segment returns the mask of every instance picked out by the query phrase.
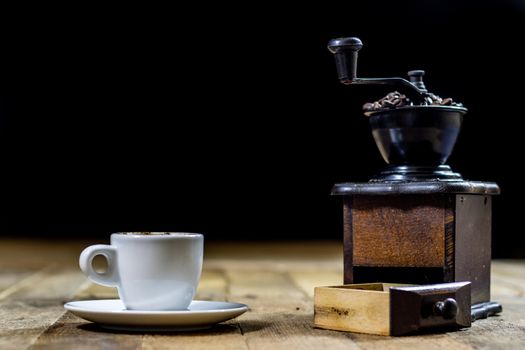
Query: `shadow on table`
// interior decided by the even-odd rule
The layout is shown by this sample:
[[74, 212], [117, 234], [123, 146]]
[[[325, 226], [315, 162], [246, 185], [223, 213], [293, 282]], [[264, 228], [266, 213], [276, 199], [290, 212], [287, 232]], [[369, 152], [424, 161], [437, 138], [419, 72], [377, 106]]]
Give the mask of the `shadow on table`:
[[138, 330], [128, 329], [122, 330], [105, 328], [98, 325], [99, 324], [91, 323], [77, 325], [77, 328], [84, 331], [100, 333], [129, 334], [131, 335], [144, 334], [167, 335], [177, 336], [191, 335], [197, 336], [202, 335], [220, 335], [237, 333], [241, 332], [241, 334], [257, 331], [267, 327], [270, 323], [261, 321], [244, 321], [236, 324], [219, 324], [206, 329], [190, 330], [152, 330], [136, 329]]

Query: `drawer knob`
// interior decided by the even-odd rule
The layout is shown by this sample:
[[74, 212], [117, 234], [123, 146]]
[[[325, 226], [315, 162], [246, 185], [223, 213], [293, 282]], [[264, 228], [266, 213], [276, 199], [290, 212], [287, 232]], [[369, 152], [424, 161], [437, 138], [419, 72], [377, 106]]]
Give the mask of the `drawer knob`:
[[448, 298], [443, 301], [436, 302], [434, 305], [433, 310], [433, 314], [436, 316], [441, 316], [445, 319], [451, 319], [455, 317], [457, 315], [458, 311], [458, 305], [455, 299], [451, 298]]

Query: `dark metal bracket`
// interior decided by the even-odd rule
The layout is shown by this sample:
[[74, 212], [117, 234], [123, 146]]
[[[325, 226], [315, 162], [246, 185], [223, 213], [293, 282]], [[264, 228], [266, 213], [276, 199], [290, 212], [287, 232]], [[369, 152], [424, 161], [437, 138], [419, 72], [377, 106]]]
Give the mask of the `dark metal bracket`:
[[502, 312], [502, 307], [500, 303], [494, 302], [486, 302], [484, 303], [476, 304], [471, 307], [471, 318], [472, 322], [473, 322], [479, 319], [483, 319], [497, 314]]

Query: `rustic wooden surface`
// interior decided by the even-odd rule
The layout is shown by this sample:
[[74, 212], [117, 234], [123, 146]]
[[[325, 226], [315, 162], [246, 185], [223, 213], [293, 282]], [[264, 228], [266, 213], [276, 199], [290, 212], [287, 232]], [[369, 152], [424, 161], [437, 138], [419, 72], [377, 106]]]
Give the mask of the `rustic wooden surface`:
[[471, 328], [456, 332], [395, 338], [324, 330], [313, 328], [313, 292], [315, 286], [340, 284], [342, 277], [342, 244], [338, 242], [288, 243], [207, 243], [203, 276], [199, 288], [198, 299], [235, 301], [248, 304], [251, 310], [240, 317], [205, 331], [182, 333], [152, 333], [108, 332], [65, 311], [62, 304], [71, 300], [116, 297], [115, 290], [90, 284], [77, 268], [77, 258], [82, 248], [91, 243], [83, 242], [60, 243], [44, 241], [1, 240], [0, 245], [0, 349], [253, 349], [402, 349], [413, 348], [436, 349], [525, 349], [525, 261], [497, 261], [493, 263], [492, 296], [503, 304], [504, 312], [501, 316], [475, 322]]

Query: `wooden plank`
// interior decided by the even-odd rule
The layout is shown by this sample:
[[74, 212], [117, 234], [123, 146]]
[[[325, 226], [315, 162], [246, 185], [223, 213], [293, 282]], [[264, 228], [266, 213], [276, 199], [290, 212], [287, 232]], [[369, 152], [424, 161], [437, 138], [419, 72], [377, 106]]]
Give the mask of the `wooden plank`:
[[25, 285], [10, 296], [10, 300], [26, 300], [30, 299], [35, 300], [53, 300], [63, 302], [70, 300], [75, 294], [78, 289], [86, 279], [85, 277], [78, 268], [73, 268], [57, 266], [55, 265], [46, 269], [42, 276], [35, 278], [31, 284]]
[[[136, 349], [141, 349], [143, 335], [140, 333], [133, 333], [107, 331], [93, 323], [82, 319], [70, 313], [65, 311], [62, 306], [62, 314], [60, 318], [49, 327], [43, 331], [29, 349], [65, 349], [72, 348], [81, 350], [86, 349], [111, 349], [115, 348]], [[90, 282], [83, 276], [83, 282], [78, 285], [76, 293], [70, 298], [75, 300], [86, 299], [107, 299], [118, 298], [118, 294], [115, 288], [101, 286]]]
[[218, 325], [209, 330], [205, 330], [192, 332], [183, 332], [168, 334], [146, 334], [141, 348], [145, 350], [156, 349], [189, 349], [187, 350], [198, 349], [225, 350], [247, 350], [249, 349], [242, 335], [238, 326], [235, 322], [230, 322]]
[[0, 348], [4, 350], [13, 349], [24, 349], [31, 345], [45, 330], [56, 322], [64, 313], [62, 302], [72, 297], [77, 288], [85, 279], [79, 271], [57, 266], [49, 266], [22, 280], [8, 289], [3, 291], [3, 299], [0, 303], [0, 318], [2, 322], [0, 328]]
[[491, 293], [491, 299], [500, 302], [503, 307], [503, 313], [497, 318], [518, 326], [525, 326], [525, 261], [514, 261], [496, 260], [492, 262]]
[[227, 275], [229, 280], [230, 296], [232, 300], [247, 303], [252, 309], [238, 320], [246, 342], [250, 349], [270, 349], [274, 350], [287, 349], [358, 349], [355, 345], [344, 333], [315, 329], [313, 325], [313, 302], [310, 297], [294, 284], [293, 280], [288, 274], [280, 272], [238, 271], [228, 270]]
[[72, 299], [79, 300], [106, 299], [117, 299], [119, 296], [116, 288], [112, 287], [108, 287], [99, 285], [86, 280], [84, 284], [80, 287], [78, 291]]
[[0, 246], [0, 264], [3, 268], [5, 266], [28, 267], [44, 267], [53, 264], [58, 264], [62, 266], [78, 267], [78, 258], [83, 248], [95, 242], [69, 241], [58, 240], [36, 239], [26, 240], [20, 239], [16, 240], [12, 239], [2, 239]]
[[45, 273], [46, 269], [41, 267], [33, 269], [31, 269], [24, 267], [20, 268], [16, 267], [8, 270], [4, 266], [0, 275], [0, 300], [6, 299], [8, 297], [12, 294], [17, 292], [21, 287], [31, 285], [40, 279], [41, 275]]
[[196, 295], [195, 300], [202, 300], [226, 301], [228, 297], [228, 285], [226, 277], [223, 271], [217, 270], [209, 269], [205, 266], [201, 276], [201, 279], [198, 286]]
[[111, 332], [107, 331], [90, 322], [85, 321], [77, 317], [70, 313], [66, 313], [43, 333], [30, 348], [31, 350], [56, 349], [73, 349], [77, 350], [108, 349], [141, 349], [142, 343], [142, 333]]
[[15, 349], [24, 349], [31, 345], [39, 336], [44, 331], [63, 315], [64, 311], [62, 305], [54, 301], [50, 302], [40, 301], [5, 301], [0, 304], [0, 319], [2, 320], [0, 328], [0, 349], [4, 350]]
[[520, 283], [519, 278], [510, 277], [498, 274], [493, 274], [491, 280], [491, 295], [492, 299], [502, 297], [514, 297], [521, 298], [525, 296], [525, 288], [522, 287]]
[[[501, 303], [503, 307], [503, 311], [498, 317], [494, 318], [501, 322], [511, 325], [525, 327], [525, 298], [499, 298], [497, 299], [493, 299]], [[489, 319], [483, 321], [493, 321], [493, 317]], [[523, 344], [523, 345], [525, 350], [525, 344]]]
[[294, 284], [306, 295], [313, 300], [314, 296], [314, 288], [321, 286], [327, 286], [340, 285], [342, 281], [343, 276], [341, 271], [319, 270], [315, 271], [291, 271], [289, 275]]
[[58, 300], [70, 298], [78, 288], [78, 285], [85, 281], [85, 277], [76, 269], [64, 268], [57, 265], [50, 265], [20, 279], [9, 287], [0, 292], [0, 300], [10, 300], [53, 299]]
[[463, 332], [451, 333], [450, 337], [463, 343], [467, 343], [475, 349], [485, 348], [483, 349], [504, 350], [511, 349], [521, 350], [525, 348], [525, 326], [516, 325], [505, 321], [504, 317], [493, 317], [488, 319], [474, 322], [471, 328], [467, 329]]
[[[5, 277], [2, 292], [8, 289], [0, 303], [0, 349], [24, 349], [32, 344], [33, 349], [73, 348], [78, 349], [144, 348], [235, 349], [377, 349], [423, 348], [428, 349], [471, 349], [476, 348], [525, 349], [525, 318], [525, 263], [496, 261], [493, 265], [493, 298], [503, 303], [504, 311], [501, 316], [475, 322], [472, 328], [456, 332], [405, 337], [387, 337], [322, 330], [313, 327], [313, 305], [312, 294], [314, 286], [339, 284], [342, 272], [342, 243], [321, 244], [317, 252], [317, 242], [300, 244], [286, 243], [260, 245], [252, 243], [220, 244], [216, 247], [210, 244], [201, 283], [197, 295], [199, 299], [242, 301], [250, 306], [251, 310], [237, 319], [205, 332], [170, 334], [140, 334], [121, 332], [107, 332], [88, 322], [63, 311], [62, 302], [73, 299], [116, 298], [115, 290], [87, 283], [77, 267], [77, 255], [85, 244], [63, 245], [59, 247], [53, 244], [30, 244], [28, 249], [22, 241], [11, 246], [0, 243], [0, 265], [4, 271], [27, 271], [18, 276]], [[53, 260], [54, 253], [60, 265], [41, 270]]]
[[0, 267], [0, 299], [4, 299], [2, 292], [7, 289], [15, 285], [20, 281], [23, 280], [36, 272], [36, 269], [24, 268], [10, 268]]
[[512, 285], [516, 291], [516, 296], [525, 297], [525, 260], [506, 261], [504, 260], [495, 260], [492, 265], [492, 274], [495, 278], [495, 280], [492, 280], [492, 286], [499, 284], [494, 282], [502, 282], [508, 285]]
[[445, 260], [445, 249], [444, 236], [445, 232], [444, 195], [415, 195], [402, 197], [388, 196], [379, 197], [357, 196], [353, 199], [352, 235], [353, 239], [353, 266], [432, 267], [442, 267]]
[[269, 271], [227, 271], [226, 273], [230, 283], [230, 297], [239, 297], [244, 299], [259, 298], [279, 300], [283, 298], [301, 300], [305, 300], [305, 294], [298, 288], [294, 285], [289, 275], [284, 273]]
[[449, 333], [443, 334], [434, 334], [414, 336], [394, 337], [353, 333], [349, 333], [348, 335], [357, 345], [361, 350], [374, 350], [378, 349], [393, 350], [418, 349], [433, 350], [448, 350], [452, 349], [457, 350], [471, 350], [476, 349], [470, 345], [452, 338], [450, 337]]

